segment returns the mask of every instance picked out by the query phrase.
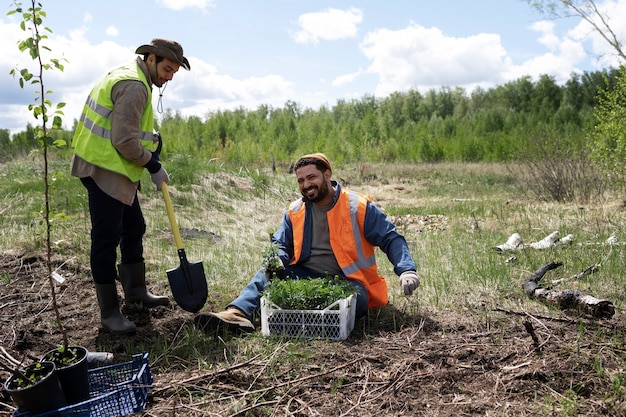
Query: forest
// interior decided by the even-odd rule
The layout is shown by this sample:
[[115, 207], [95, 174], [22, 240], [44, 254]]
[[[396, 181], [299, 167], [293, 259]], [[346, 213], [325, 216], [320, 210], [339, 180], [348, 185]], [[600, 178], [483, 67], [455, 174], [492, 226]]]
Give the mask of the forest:
[[[231, 165], [266, 165], [272, 162], [288, 165], [298, 154], [322, 150], [333, 160], [339, 162], [506, 162], [542, 158], [547, 153], [575, 159], [588, 156], [588, 136], [597, 122], [594, 113], [600, 92], [613, 90], [620, 80], [621, 71], [616, 68], [595, 72], [573, 73], [568, 81], [559, 86], [552, 76], [544, 75], [535, 80], [528, 76], [486, 90], [479, 88], [469, 92], [461, 88], [445, 86], [422, 94], [418, 91], [396, 92], [381, 99], [368, 94], [358, 99], [337, 101], [332, 107], [324, 106], [317, 109], [303, 108], [295, 101], [287, 101], [281, 109], [262, 105], [255, 109], [216, 110], [208, 109], [204, 117], [193, 116], [185, 117], [175, 110], [167, 109], [158, 119], [158, 128], [164, 140], [163, 158], [173, 155], [191, 155], [204, 159], [212, 159]], [[30, 123], [23, 131], [13, 135], [6, 129], [0, 129], [0, 162], [23, 156], [40, 147]], [[71, 145], [73, 128], [50, 131], [50, 136]], [[65, 115], [66, 120], [75, 120], [80, 115]]]

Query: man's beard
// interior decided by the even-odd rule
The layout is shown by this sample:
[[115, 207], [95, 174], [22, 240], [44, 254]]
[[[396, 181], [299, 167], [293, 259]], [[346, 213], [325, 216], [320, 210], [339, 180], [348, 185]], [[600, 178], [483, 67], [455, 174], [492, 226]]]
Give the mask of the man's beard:
[[[316, 203], [325, 199], [329, 194], [329, 188], [327, 182], [323, 182], [319, 187], [317, 186], [310, 187], [302, 192], [303, 196], [313, 203]], [[313, 188], [317, 191], [313, 197], [308, 197], [308, 191]]]
[[152, 81], [153, 84], [158, 87], [162, 87], [163, 83], [160, 82], [158, 76], [158, 72], [157, 65], [158, 64], [154, 63], [154, 66], [150, 68], [150, 74]]

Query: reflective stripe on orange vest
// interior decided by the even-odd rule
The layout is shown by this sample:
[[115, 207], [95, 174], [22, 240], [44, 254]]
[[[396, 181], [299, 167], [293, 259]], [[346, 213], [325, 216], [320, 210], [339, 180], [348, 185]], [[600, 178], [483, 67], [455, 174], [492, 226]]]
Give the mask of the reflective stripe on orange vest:
[[[385, 279], [379, 275], [375, 258], [375, 247], [368, 242], [364, 235], [363, 228], [368, 198], [358, 193], [341, 190], [335, 205], [327, 213], [331, 247], [340, 267], [347, 278], [358, 281], [364, 285], [369, 295], [368, 309], [382, 306], [388, 304], [388, 289]], [[306, 206], [301, 199], [291, 203], [288, 213], [293, 227], [294, 258], [291, 263], [296, 263], [301, 259], [304, 239], [304, 228], [306, 212]]]

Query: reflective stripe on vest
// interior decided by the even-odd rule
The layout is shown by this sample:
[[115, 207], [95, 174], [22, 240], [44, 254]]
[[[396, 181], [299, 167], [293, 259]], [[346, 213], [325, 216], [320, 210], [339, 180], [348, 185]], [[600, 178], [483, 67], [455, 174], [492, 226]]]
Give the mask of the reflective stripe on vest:
[[137, 63], [133, 62], [129, 65], [123, 65], [113, 69], [94, 86], [87, 99], [80, 117], [73, 140], [73, 146], [76, 154], [85, 160], [95, 165], [124, 175], [134, 182], [138, 181], [142, 176], [144, 168], [126, 159], [116, 150], [111, 141], [112, 114], [114, 106], [111, 99], [111, 91], [116, 83], [123, 80], [136, 80], [142, 82], [147, 90], [148, 99], [140, 122], [138, 139], [143, 147], [149, 150], [155, 149], [154, 120], [153, 116], [151, 87], [148, 83], [145, 75]]
[[[368, 199], [355, 192], [342, 191], [334, 206], [327, 214], [330, 236], [330, 244], [338, 263], [346, 277], [361, 282], [365, 287], [369, 296], [368, 308], [379, 307], [388, 303], [388, 289], [385, 279], [379, 275], [375, 258], [375, 248], [366, 239], [362, 232]], [[305, 205], [301, 199], [290, 204], [289, 215], [293, 227], [294, 255], [293, 263], [298, 262], [301, 256], [304, 232]]]

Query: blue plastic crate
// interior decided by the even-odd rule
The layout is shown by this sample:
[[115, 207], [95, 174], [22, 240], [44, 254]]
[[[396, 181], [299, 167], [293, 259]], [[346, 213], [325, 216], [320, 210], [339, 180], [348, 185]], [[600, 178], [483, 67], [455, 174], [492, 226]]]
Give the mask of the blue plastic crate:
[[97, 368], [89, 371], [89, 377], [90, 399], [80, 403], [69, 405], [59, 409], [37, 414], [17, 410], [13, 413], [13, 417], [115, 417], [136, 413], [145, 409], [148, 391], [153, 381], [148, 361], [148, 353], [133, 355], [132, 361], [124, 363]]

